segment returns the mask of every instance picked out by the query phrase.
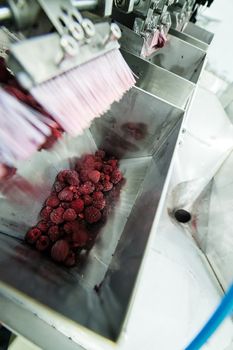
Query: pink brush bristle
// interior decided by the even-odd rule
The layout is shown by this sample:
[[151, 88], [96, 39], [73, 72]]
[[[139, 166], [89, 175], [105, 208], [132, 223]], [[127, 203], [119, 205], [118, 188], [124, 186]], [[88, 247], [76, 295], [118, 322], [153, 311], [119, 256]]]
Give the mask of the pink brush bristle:
[[0, 130], [1, 148], [2, 160], [5, 156], [8, 160], [10, 155], [12, 159], [18, 160], [19, 159], [25, 159], [31, 156], [46, 140], [51, 134], [51, 130], [44, 117], [37, 112], [29, 108], [14, 97], [10, 95], [2, 89], [0, 89]]
[[114, 101], [119, 101], [125, 92], [129, 90], [135, 83], [134, 77], [130, 69], [124, 60], [119, 50], [115, 49], [97, 58], [67, 72], [57, 77], [37, 86], [32, 88], [31, 93], [35, 98], [54, 118], [63, 129], [73, 136], [75, 136], [82, 133], [84, 129], [89, 127], [93, 119], [100, 116], [108, 110]]

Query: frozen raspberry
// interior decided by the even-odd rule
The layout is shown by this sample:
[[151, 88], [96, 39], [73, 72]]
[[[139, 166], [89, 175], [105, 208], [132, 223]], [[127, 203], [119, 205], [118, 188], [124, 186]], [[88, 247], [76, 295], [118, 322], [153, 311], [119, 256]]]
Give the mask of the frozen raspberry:
[[50, 227], [48, 231], [48, 235], [51, 241], [53, 242], [57, 241], [60, 237], [60, 231], [58, 226], [56, 225], [54, 225]]
[[74, 193], [78, 193], [79, 191], [79, 186], [69, 186], [69, 190], [73, 192]]
[[95, 190], [98, 191], [102, 191], [104, 187], [103, 186], [102, 184], [98, 183], [95, 185]]
[[98, 157], [100, 157], [102, 160], [105, 156], [105, 151], [103, 150], [98, 150], [95, 152], [95, 156]]
[[93, 200], [97, 200], [105, 198], [104, 197], [104, 196], [102, 192], [94, 192], [92, 196], [93, 198]]
[[72, 221], [76, 220], [77, 216], [76, 212], [75, 211], [75, 210], [70, 208], [70, 209], [65, 210], [64, 214], [63, 215], [63, 219], [66, 221]]
[[105, 207], [106, 203], [105, 199], [103, 198], [101, 199], [97, 199], [93, 200], [93, 206], [98, 209], [101, 210]]
[[105, 179], [106, 181], [110, 181], [110, 176], [109, 175], [105, 175]]
[[81, 199], [77, 199], [73, 201], [72, 201], [70, 205], [71, 208], [74, 209], [77, 214], [81, 213], [83, 211], [84, 207], [84, 201]]
[[74, 200], [79, 198], [81, 194], [80, 192], [76, 192], [76, 194], [75, 192], [73, 198]]
[[98, 162], [95, 162], [94, 169], [100, 171], [101, 171], [102, 167], [102, 163], [100, 161], [96, 161]]
[[49, 236], [41, 235], [37, 241], [36, 244], [36, 249], [39, 251], [44, 251], [48, 249], [50, 241], [48, 237]]
[[64, 209], [61, 207], [58, 208], [53, 210], [50, 215], [50, 218], [53, 223], [58, 224], [62, 223], [65, 220], [63, 219]]
[[73, 222], [68, 222], [64, 224], [63, 228], [66, 234], [70, 235], [73, 231]]
[[93, 170], [89, 172], [88, 175], [89, 179], [94, 183], [95, 183], [95, 184], [99, 182], [100, 178], [100, 172], [96, 170]]
[[62, 182], [56, 181], [54, 184], [54, 188], [56, 192], [58, 192], [62, 191], [62, 190], [65, 186], [66, 185]]
[[115, 184], [119, 183], [122, 179], [123, 177], [121, 171], [119, 169], [115, 169], [112, 174], [111, 177], [111, 181], [114, 185]]
[[76, 261], [75, 253], [71, 251], [70, 251], [67, 257], [64, 262], [64, 265], [68, 267], [73, 267], [75, 265]]
[[66, 175], [68, 174], [70, 170], [66, 169], [67, 170], [63, 170], [58, 173], [57, 178], [59, 182], [65, 182]]
[[80, 172], [80, 178], [82, 182], [85, 182], [89, 180], [88, 173], [90, 172], [86, 169], [82, 169]]
[[85, 214], [85, 218], [88, 223], [93, 223], [98, 222], [101, 218], [101, 214], [99, 210], [93, 206], [91, 206], [86, 208], [84, 214]]
[[108, 175], [112, 173], [113, 169], [112, 166], [108, 165], [104, 165], [103, 168], [103, 170], [104, 174]]
[[118, 161], [115, 159], [110, 159], [112, 160], [108, 160], [107, 163], [109, 165], [114, 169], [117, 167]]
[[100, 180], [103, 181], [105, 180], [105, 175], [106, 174], [102, 173], [100, 175]]
[[57, 196], [50, 196], [46, 201], [46, 205], [52, 207], [52, 208], [56, 208], [60, 203], [60, 202]]
[[90, 206], [92, 203], [92, 197], [89, 195], [84, 195], [83, 199], [85, 207], [86, 206]]
[[48, 231], [50, 225], [49, 224], [47, 221], [43, 220], [42, 220], [38, 222], [37, 227], [40, 231], [41, 229], [41, 232], [47, 232], [47, 229]]
[[41, 233], [40, 229], [36, 228], [31, 228], [33, 229], [30, 229], [27, 233], [25, 238], [26, 240], [29, 244], [33, 244], [36, 243], [36, 242], [41, 235]]
[[43, 219], [48, 221], [50, 217], [50, 213], [52, 212], [53, 208], [49, 206], [45, 206], [41, 211], [40, 215]]
[[65, 209], [69, 209], [70, 205], [70, 203], [68, 202], [60, 202], [60, 207], [64, 208]]
[[69, 184], [73, 186], [78, 186], [79, 184], [79, 177], [78, 173], [74, 170], [68, 170], [70, 171], [66, 174], [65, 179], [65, 181]]
[[81, 247], [85, 246], [88, 240], [88, 234], [86, 230], [84, 229], [79, 229], [79, 230], [74, 232], [72, 236], [72, 247], [75, 248]]
[[113, 188], [113, 184], [111, 182], [107, 181], [106, 181], [104, 182], [103, 183], [103, 191], [105, 192], [109, 191]]
[[83, 164], [85, 168], [89, 169], [93, 169], [95, 164], [95, 157], [92, 155], [88, 155], [84, 156], [83, 160]]
[[51, 256], [54, 261], [59, 262], [64, 262], [68, 256], [69, 252], [69, 245], [67, 241], [63, 240], [58, 240], [52, 247], [51, 252]]
[[68, 188], [70, 187], [66, 187], [59, 193], [58, 198], [62, 201], [68, 201], [66, 202], [72, 201], [73, 197], [73, 192]]
[[84, 215], [85, 214], [81, 213], [79, 214], [78, 215], [78, 216], [80, 219], [84, 219]]
[[95, 188], [91, 181], [87, 181], [82, 185], [80, 186], [80, 190], [81, 194], [85, 194], [84, 195], [92, 193], [95, 189]]

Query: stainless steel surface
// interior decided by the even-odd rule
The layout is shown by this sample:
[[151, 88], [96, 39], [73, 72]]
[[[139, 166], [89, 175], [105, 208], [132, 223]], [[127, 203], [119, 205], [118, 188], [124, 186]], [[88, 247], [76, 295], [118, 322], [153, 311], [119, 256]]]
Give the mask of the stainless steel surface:
[[165, 46], [158, 51], [149, 61], [182, 77], [190, 81], [195, 83], [197, 82], [203, 67], [205, 60], [206, 52], [202, 50], [171, 35], [168, 35], [168, 41]]
[[[46, 35], [22, 41], [16, 44], [13, 44], [11, 48], [11, 55], [9, 59], [9, 66], [15, 74], [23, 86], [29, 89], [32, 86], [43, 82], [79, 65], [97, 57], [113, 49], [119, 48], [117, 41], [111, 40], [106, 45], [102, 45], [106, 37], [110, 31], [110, 26], [108, 22], [95, 24], [96, 34], [95, 36], [89, 39], [88, 43], [79, 47], [79, 54], [74, 57], [71, 57], [63, 60], [64, 54], [60, 44], [60, 36], [56, 33]], [[57, 64], [61, 61], [61, 64]]]
[[197, 39], [192, 36], [185, 33], [186, 32], [181, 32], [176, 30], [172, 28], [170, 28], [169, 33], [174, 36], [181, 39], [190, 44], [199, 48], [204, 51], [207, 51], [209, 46], [208, 44]]
[[[22, 323], [26, 316], [28, 322], [37, 320], [39, 335], [45, 322], [54, 325], [66, 337], [71, 337], [71, 330], [74, 325], [73, 321], [77, 322], [77, 333], [80, 325], [114, 341], [118, 338], [127, 310], [154, 218], [184, 113], [183, 111], [135, 87], [128, 92], [119, 103], [115, 103], [107, 114], [94, 122], [90, 130], [80, 137], [73, 139], [67, 138], [51, 151], [40, 152], [28, 162], [19, 163], [19, 175], [6, 185], [0, 203], [1, 222], [0, 229], [1, 233], [0, 256], [0, 289], [3, 300], [7, 295], [13, 302], [11, 310], [22, 308], [22, 320], [19, 313], [18, 322], [8, 320], [9, 316], [0, 310], [0, 318], [3, 322], [8, 323], [17, 331], [29, 337], [27, 330], [22, 330]], [[78, 156], [84, 153], [94, 151], [98, 147], [104, 147], [110, 152], [121, 158], [121, 168], [126, 179], [125, 185], [119, 187], [120, 195], [118, 201], [112, 200], [111, 210], [106, 224], [95, 229], [99, 231], [95, 246], [81, 262], [78, 267], [71, 270], [60, 268], [31, 249], [20, 240], [29, 226], [35, 223], [38, 211], [46, 196], [58, 170], [67, 166], [74, 156]], [[127, 127], [129, 123], [142, 132], [140, 138], [136, 140]], [[39, 318], [29, 310], [36, 309], [37, 302], [41, 303]], [[31, 337], [41, 346], [45, 343], [46, 339], [41, 340], [32, 335]], [[64, 329], [59, 321], [63, 317], [68, 326]], [[21, 182], [21, 190], [15, 191], [17, 181]], [[48, 338], [54, 331], [51, 327], [47, 327]], [[94, 285], [100, 285], [102, 281], [98, 294], [94, 289]], [[46, 350], [52, 348], [48, 339]], [[32, 184], [35, 192], [29, 191]], [[5, 233], [19, 238], [9, 237]], [[28, 188], [27, 196], [24, 188]], [[11, 198], [7, 201], [5, 195]]]
[[17, 29], [23, 29], [28, 27], [34, 24], [37, 17], [41, 9], [38, 3], [38, 1], [32, 0], [22, 0], [18, 1], [12, 0], [8, 0], [7, 2], [11, 11], [11, 18], [14, 22], [14, 26], [15, 25]]
[[126, 51], [121, 50], [124, 57], [126, 61], [132, 70], [138, 78], [136, 84], [137, 86], [146, 91], [165, 100], [166, 101], [175, 105], [183, 109], [186, 107], [188, 101], [191, 97], [195, 87], [193, 83], [186, 80], [158, 66]]
[[[206, 56], [206, 52], [172, 35], [168, 35], [168, 40], [165, 46], [157, 51], [146, 60], [177, 75], [194, 83], [197, 82], [203, 68]], [[120, 41], [121, 47], [125, 50], [139, 57], [141, 56], [141, 52], [143, 44], [143, 38], [135, 33], [135, 32], [124, 26], [120, 25], [122, 32], [122, 37]]]
[[213, 39], [214, 35], [213, 33], [206, 30], [205, 29], [198, 26], [193, 23], [189, 22], [185, 28], [183, 32], [186, 34], [191, 36], [209, 45], [210, 45]]

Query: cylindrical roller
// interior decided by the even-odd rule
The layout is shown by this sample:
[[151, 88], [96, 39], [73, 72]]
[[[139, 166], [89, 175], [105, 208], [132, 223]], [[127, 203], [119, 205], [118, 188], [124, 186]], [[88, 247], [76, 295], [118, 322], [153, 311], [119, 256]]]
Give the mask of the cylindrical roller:
[[4, 6], [5, 7], [0, 7], [0, 21], [2, 21], [10, 19], [12, 15], [10, 9], [8, 7]]
[[73, 0], [72, 3], [73, 6], [79, 10], [92, 10], [96, 8], [98, 4], [98, 0]]

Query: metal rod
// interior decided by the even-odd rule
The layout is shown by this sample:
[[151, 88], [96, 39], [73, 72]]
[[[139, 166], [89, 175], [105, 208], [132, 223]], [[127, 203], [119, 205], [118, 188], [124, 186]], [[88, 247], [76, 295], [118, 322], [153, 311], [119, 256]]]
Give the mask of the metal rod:
[[12, 16], [10, 9], [7, 7], [0, 7], [0, 21], [3, 21], [11, 18]]
[[79, 10], [92, 10], [96, 8], [98, 4], [98, 0], [72, 0], [72, 5], [78, 9]]

